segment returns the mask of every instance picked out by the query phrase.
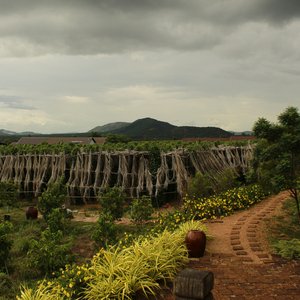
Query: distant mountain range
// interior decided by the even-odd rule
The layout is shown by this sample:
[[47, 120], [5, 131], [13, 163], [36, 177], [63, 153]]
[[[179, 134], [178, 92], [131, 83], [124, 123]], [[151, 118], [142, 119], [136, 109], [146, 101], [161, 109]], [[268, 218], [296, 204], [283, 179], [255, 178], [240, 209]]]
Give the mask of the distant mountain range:
[[0, 129], [0, 136], [9, 136], [18, 135], [22, 136], [26, 135], [24, 136], [29, 135], [35, 135], [38, 133], [30, 132], [16, 132], [8, 130], [2, 129]]
[[[229, 137], [234, 134], [217, 127], [204, 127], [182, 126], [176, 126], [166, 122], [160, 121], [150, 118], [142, 118], [144, 119], [139, 119], [131, 123], [112, 123], [102, 126], [96, 127], [90, 131], [92, 132], [118, 134], [125, 135], [133, 139], [142, 140], [165, 139], [175, 139], [190, 138], [213, 137]], [[117, 125], [117, 128], [112, 130], [107, 130], [107, 128], [113, 128]], [[105, 131], [103, 131], [103, 127]]]
[[[127, 122], [121, 122], [109, 123], [102, 126], [97, 126], [87, 132], [75, 133], [66, 133], [46, 134], [49, 136], [90, 136], [96, 133], [100, 135], [115, 134], [124, 135], [134, 140], [180, 139], [185, 138], [226, 138], [235, 135], [251, 135], [251, 131], [243, 132], [232, 132], [226, 131], [218, 127], [206, 127], [184, 126], [176, 126], [169, 123], [150, 118], [142, 118], [131, 123]], [[42, 134], [31, 132], [16, 132], [3, 129], [0, 129], [0, 136], [10, 138], [14, 136], [16, 139], [20, 136], [42, 136]]]

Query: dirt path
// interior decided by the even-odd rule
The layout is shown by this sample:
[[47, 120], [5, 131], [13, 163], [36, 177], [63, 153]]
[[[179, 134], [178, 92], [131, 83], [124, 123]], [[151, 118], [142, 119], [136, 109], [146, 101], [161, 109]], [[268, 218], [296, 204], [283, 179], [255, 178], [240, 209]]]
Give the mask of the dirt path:
[[[288, 193], [284, 192], [278, 195], [270, 197], [246, 211], [239, 212], [222, 220], [209, 221], [207, 224], [210, 234], [214, 236], [213, 240], [208, 241], [207, 246], [207, 250], [205, 256], [199, 259], [191, 259], [189, 267], [204, 270], [208, 270], [214, 273], [215, 281], [213, 293], [215, 300], [219, 300], [236, 299], [240, 300], [247, 299], [262, 299], [266, 300], [273, 299], [296, 299], [300, 300], [300, 261], [286, 261], [276, 256], [271, 255], [266, 238], [264, 226], [264, 221], [280, 211], [283, 202], [288, 197]], [[170, 294], [164, 298], [169, 300], [174, 298]]]

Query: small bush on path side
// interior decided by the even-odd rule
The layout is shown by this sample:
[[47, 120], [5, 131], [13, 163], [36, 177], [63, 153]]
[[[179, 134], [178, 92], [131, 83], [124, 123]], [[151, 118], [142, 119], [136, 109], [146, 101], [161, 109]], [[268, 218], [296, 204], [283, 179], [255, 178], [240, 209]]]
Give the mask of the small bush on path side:
[[114, 219], [115, 220], [120, 219], [123, 215], [126, 196], [122, 189], [116, 186], [112, 187], [107, 188], [99, 194], [98, 199], [99, 203], [101, 206], [102, 212], [105, 213], [110, 214]]
[[135, 223], [142, 223], [143, 221], [147, 221], [151, 219], [151, 216], [154, 211], [152, 204], [151, 198], [147, 196], [144, 195], [140, 198], [134, 199], [131, 205], [130, 210], [130, 216], [131, 220]]
[[107, 247], [108, 245], [112, 245], [116, 243], [117, 239], [117, 227], [112, 216], [108, 213], [101, 212], [99, 216], [98, 220], [95, 226], [92, 234], [92, 238], [95, 242], [98, 247], [108, 248]]
[[9, 222], [2, 222], [4, 223], [0, 223], [0, 271], [7, 271], [7, 263], [9, 259], [10, 253], [11, 248], [13, 243], [11, 239], [9, 237], [9, 233], [11, 233], [13, 228], [12, 224]]
[[62, 208], [62, 205], [65, 203], [67, 195], [67, 189], [65, 184], [64, 183], [64, 178], [62, 177], [57, 181], [49, 184], [49, 185], [46, 191], [42, 193], [42, 194], [38, 199], [38, 207], [39, 211], [43, 214], [44, 219], [47, 221], [48, 216], [51, 212], [54, 209], [58, 208]]

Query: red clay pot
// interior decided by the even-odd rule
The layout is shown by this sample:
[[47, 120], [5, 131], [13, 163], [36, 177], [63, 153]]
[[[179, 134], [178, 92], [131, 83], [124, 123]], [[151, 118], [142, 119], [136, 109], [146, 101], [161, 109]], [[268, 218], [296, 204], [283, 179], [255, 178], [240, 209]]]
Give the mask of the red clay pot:
[[29, 219], [37, 219], [38, 217], [38, 212], [37, 208], [33, 206], [29, 206], [26, 211], [26, 217], [27, 221]]
[[200, 230], [190, 230], [186, 235], [185, 239], [185, 243], [188, 250], [189, 256], [189, 257], [196, 258], [201, 257], [204, 255], [206, 244], [206, 236], [204, 232]]

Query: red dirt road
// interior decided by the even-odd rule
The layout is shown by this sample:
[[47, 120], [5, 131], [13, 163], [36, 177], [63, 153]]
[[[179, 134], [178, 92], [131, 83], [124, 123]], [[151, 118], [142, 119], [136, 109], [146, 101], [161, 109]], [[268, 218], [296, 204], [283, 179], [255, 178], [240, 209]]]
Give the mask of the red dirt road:
[[[191, 259], [189, 267], [197, 269], [212, 271], [214, 273], [215, 281], [213, 292], [214, 299], [219, 300], [236, 299], [240, 300], [249, 299], [255, 299], [267, 300], [275, 299], [290, 300], [288, 299], [300, 300], [300, 261], [287, 261], [271, 254], [266, 241], [264, 226], [264, 221], [279, 211], [284, 201], [288, 197], [288, 193], [285, 192], [278, 195], [267, 198], [260, 203], [245, 211], [239, 212], [233, 215], [220, 220], [207, 222], [209, 233], [214, 236], [214, 240], [209, 240], [207, 244], [207, 250], [205, 256], [199, 259]], [[170, 300], [175, 298], [169, 294], [163, 298]]]

